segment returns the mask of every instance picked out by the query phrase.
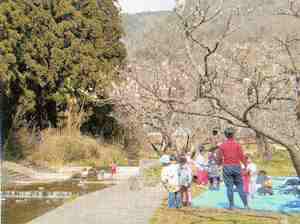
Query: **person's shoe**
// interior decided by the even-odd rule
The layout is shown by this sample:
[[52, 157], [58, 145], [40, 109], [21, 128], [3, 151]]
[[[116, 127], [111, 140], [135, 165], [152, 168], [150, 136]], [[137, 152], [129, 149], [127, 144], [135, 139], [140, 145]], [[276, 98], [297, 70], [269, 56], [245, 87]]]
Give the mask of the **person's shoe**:
[[228, 210], [232, 210], [231, 211], [234, 209], [234, 205], [229, 205]]
[[250, 210], [250, 208], [247, 204], [246, 206], [244, 206], [245, 211], [246, 210]]

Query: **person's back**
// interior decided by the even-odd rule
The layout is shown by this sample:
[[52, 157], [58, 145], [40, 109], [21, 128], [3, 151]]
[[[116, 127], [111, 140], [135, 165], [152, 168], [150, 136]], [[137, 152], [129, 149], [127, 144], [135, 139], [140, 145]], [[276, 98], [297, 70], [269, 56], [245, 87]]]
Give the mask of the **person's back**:
[[219, 146], [219, 149], [217, 159], [220, 165], [223, 165], [223, 176], [227, 191], [227, 195], [229, 203], [229, 209], [233, 209], [234, 205], [234, 197], [233, 190], [234, 186], [235, 186], [243, 202], [245, 208], [249, 208], [248, 205], [247, 196], [244, 191], [243, 181], [242, 176], [241, 163], [243, 163], [246, 169], [247, 167], [246, 159], [240, 145], [234, 140], [234, 128], [225, 128], [224, 134], [227, 139], [224, 143]]
[[211, 177], [218, 177], [220, 176], [219, 167], [215, 161], [209, 161], [208, 166], [208, 176]]
[[267, 179], [266, 172], [262, 170], [263, 171], [259, 171], [259, 172], [256, 179], [256, 183], [258, 186], [259, 187], [263, 186], [264, 183]]
[[180, 166], [179, 171], [179, 185], [185, 187], [189, 187], [192, 183], [192, 171], [188, 165], [186, 164], [187, 165]]
[[267, 176], [265, 171], [262, 171], [260, 175], [258, 175], [257, 180], [257, 184], [258, 182], [257, 186], [259, 186], [258, 190], [257, 190], [259, 194], [266, 195], [266, 194], [273, 195], [272, 185], [272, 181], [271, 177]]
[[221, 153], [222, 161], [223, 165], [240, 165], [241, 163], [245, 163], [245, 158], [240, 145], [232, 138], [231, 138], [219, 146], [220, 151], [219, 152]]
[[208, 187], [212, 190], [219, 190], [220, 180], [220, 174], [219, 167], [216, 162], [215, 160], [210, 160], [208, 164], [208, 175], [210, 186]]
[[170, 164], [162, 168], [161, 177], [162, 181], [165, 185], [169, 192], [177, 192], [179, 189], [179, 165], [177, 164]]

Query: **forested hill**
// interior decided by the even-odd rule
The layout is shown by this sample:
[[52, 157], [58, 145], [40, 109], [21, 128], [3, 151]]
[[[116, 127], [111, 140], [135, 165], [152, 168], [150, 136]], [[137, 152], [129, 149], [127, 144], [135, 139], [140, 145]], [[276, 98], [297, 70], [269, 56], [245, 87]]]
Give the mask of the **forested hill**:
[[128, 51], [129, 54], [135, 50], [143, 46], [144, 44], [144, 39], [147, 33], [148, 33], [160, 24], [164, 23], [165, 20], [170, 16], [174, 14], [173, 12], [169, 11], [160, 11], [156, 12], [146, 12], [134, 14], [123, 14], [122, 17], [122, 22], [125, 33], [124, 41], [125, 41]]
[[[288, 1], [286, 0], [278, 1], [280, 0], [225, 0], [224, 7], [226, 14], [234, 12], [235, 23], [240, 25], [240, 29], [234, 37], [233, 41], [250, 42], [258, 38], [265, 39], [274, 38], [274, 33], [281, 35], [281, 36], [291, 31], [291, 29], [297, 32], [298, 28], [298, 24], [291, 19], [284, 16], [277, 16], [282, 9], [288, 9]], [[145, 46], [149, 40], [157, 38], [155, 41], [161, 41], [160, 39], [167, 35], [163, 34], [170, 34], [170, 29], [167, 27], [173, 24], [178, 23], [178, 19], [176, 15], [173, 11], [160, 11], [156, 12], [149, 12], [133, 14], [122, 14], [122, 20], [123, 26], [126, 35], [124, 39], [130, 57], [138, 51], [145, 48]], [[216, 24], [213, 29], [206, 32], [208, 36], [212, 33], [219, 30], [220, 24]]]

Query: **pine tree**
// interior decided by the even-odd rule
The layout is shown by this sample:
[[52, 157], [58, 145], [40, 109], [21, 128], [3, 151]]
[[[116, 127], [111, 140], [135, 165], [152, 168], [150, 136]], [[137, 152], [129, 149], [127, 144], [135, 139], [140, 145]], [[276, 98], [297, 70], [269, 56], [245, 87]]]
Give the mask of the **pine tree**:
[[122, 65], [126, 56], [126, 51], [121, 41], [123, 33], [121, 26], [120, 16], [114, 0], [10, 0], [1, 0], [0, 5], [0, 78], [4, 83], [7, 98], [6, 101], [7, 113], [12, 114], [20, 107], [24, 112], [26, 120], [34, 120], [35, 124], [43, 128], [45, 123], [51, 123], [54, 127], [60, 121], [59, 112], [66, 111], [67, 101], [70, 97], [76, 98], [79, 106], [85, 101], [94, 111], [96, 106], [88, 96], [93, 96], [98, 99], [105, 98], [105, 89], [111, 82], [117, 78], [117, 73], [113, 70], [118, 66]]

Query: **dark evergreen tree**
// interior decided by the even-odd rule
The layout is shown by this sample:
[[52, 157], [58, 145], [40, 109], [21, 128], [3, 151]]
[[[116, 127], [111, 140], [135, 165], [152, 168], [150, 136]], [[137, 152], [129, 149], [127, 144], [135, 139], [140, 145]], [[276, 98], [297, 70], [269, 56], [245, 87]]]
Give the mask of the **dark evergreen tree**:
[[66, 111], [68, 99], [75, 98], [79, 108], [85, 101], [85, 109], [93, 112], [97, 106], [96, 99], [106, 99], [106, 89], [112, 81], [117, 79], [118, 74], [114, 71], [116, 67], [122, 65], [126, 56], [126, 51], [121, 41], [123, 33], [121, 26], [119, 11], [115, 4], [115, 0], [12, 0], [1, 0], [0, 5], [0, 78], [4, 83], [6, 99], [5, 109], [7, 117], [4, 126], [8, 128], [17, 110], [22, 111], [25, 119], [41, 128], [45, 128], [50, 124], [55, 127], [63, 118], [60, 113]]

